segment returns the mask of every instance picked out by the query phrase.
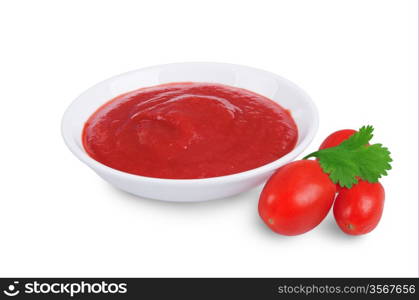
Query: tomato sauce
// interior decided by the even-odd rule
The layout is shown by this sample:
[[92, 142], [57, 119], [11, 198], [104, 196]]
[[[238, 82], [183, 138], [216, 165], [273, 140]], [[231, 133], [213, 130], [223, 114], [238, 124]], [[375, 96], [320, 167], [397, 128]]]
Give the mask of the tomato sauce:
[[266, 97], [244, 89], [219, 84], [186, 82], [166, 84], [140, 89], [118, 96], [102, 106], [86, 121], [82, 136], [84, 148], [90, 157], [107, 166], [128, 173], [149, 177], [177, 179], [193, 179], [215, 177], [237, 173], [256, 168], [269, 163], [285, 155], [294, 148], [298, 138], [298, 131], [295, 123], [288, 111]]

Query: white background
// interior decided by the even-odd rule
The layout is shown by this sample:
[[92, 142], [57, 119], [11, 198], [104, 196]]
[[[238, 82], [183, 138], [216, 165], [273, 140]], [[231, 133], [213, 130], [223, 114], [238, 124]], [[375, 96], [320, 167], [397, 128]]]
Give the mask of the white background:
[[[417, 1], [412, 0], [248, 1], [154, 1], [1, 1], [0, 6], [0, 120], [1, 136], [0, 159], [0, 276], [418, 276], [418, 155], [417, 40]], [[129, 70], [159, 64], [186, 61], [210, 61], [242, 64], [271, 71], [292, 80], [308, 92], [317, 104], [320, 112], [320, 130], [305, 154], [316, 149], [326, 135], [336, 130], [371, 124], [376, 128], [375, 142], [381, 142], [390, 148], [394, 160], [393, 169], [382, 182], [386, 190], [386, 202], [383, 218], [376, 230], [366, 236], [352, 237], [340, 232], [331, 215], [313, 231], [297, 237], [285, 237], [274, 234], [260, 221], [257, 212], [259, 188], [232, 198], [193, 204], [167, 203], [137, 198], [119, 191], [104, 182], [69, 152], [60, 136], [60, 120], [65, 109], [77, 95], [96, 82]]]

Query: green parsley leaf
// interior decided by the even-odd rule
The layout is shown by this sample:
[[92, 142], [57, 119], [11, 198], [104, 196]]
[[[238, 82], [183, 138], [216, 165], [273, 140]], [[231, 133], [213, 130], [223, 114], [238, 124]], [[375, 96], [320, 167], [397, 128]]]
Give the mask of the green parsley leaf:
[[307, 155], [304, 159], [311, 157], [317, 157], [324, 172], [329, 174], [332, 181], [343, 187], [351, 188], [353, 184], [358, 183], [358, 177], [371, 183], [378, 182], [378, 179], [387, 174], [387, 170], [391, 169], [390, 163], [392, 160], [388, 149], [380, 144], [367, 145], [373, 136], [373, 126], [364, 126], [359, 131], [337, 146], [317, 151]]
[[345, 147], [347, 149], [355, 149], [363, 145], [367, 145], [374, 135], [372, 134], [374, 129], [372, 125], [368, 125], [360, 128], [358, 132], [354, 133], [350, 138], [342, 142], [341, 145]]

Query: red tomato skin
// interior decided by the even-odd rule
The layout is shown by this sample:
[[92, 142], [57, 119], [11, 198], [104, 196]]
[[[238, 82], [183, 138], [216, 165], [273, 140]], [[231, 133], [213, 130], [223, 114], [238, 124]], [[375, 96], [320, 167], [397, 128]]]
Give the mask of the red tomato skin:
[[302, 160], [292, 162], [278, 169], [266, 184], [260, 196], [258, 208], [259, 214], [262, 219], [269, 228], [275, 232], [280, 234], [289, 236], [302, 234], [316, 227], [327, 215], [333, 203], [336, 191], [336, 187], [327, 174], [323, 172], [318, 162], [314, 160]]
[[352, 235], [361, 235], [371, 232], [378, 224], [382, 215], [385, 197], [385, 192], [383, 186], [379, 183], [371, 183], [361, 180], [350, 189], [342, 188], [337, 197], [334, 204], [333, 211], [336, 222], [343, 232]]
[[350, 136], [357, 132], [356, 130], [350, 129], [343, 129], [345, 130], [340, 130], [333, 133], [328, 136], [323, 142], [320, 146], [319, 149], [320, 150], [333, 147], [340, 145], [343, 141], [347, 140]]

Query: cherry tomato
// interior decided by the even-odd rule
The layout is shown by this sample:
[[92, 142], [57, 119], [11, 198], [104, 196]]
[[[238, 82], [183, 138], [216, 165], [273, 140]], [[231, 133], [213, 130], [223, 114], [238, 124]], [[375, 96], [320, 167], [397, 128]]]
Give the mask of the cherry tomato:
[[371, 183], [361, 180], [349, 189], [345, 188], [342, 188], [335, 201], [333, 210], [335, 219], [339, 227], [346, 233], [352, 235], [358, 235], [365, 234], [373, 230], [377, 225], [381, 219], [385, 196], [384, 189], [380, 183]]
[[351, 129], [343, 129], [345, 130], [340, 130], [333, 133], [328, 136], [323, 142], [320, 146], [319, 149], [320, 150], [340, 145], [342, 142], [346, 140], [355, 133], [358, 131]]
[[333, 133], [328, 136], [319, 147], [319, 150], [323, 149], [337, 146], [347, 139], [352, 135], [358, 131], [351, 129], [343, 129], [345, 130], [340, 130]]
[[292, 162], [280, 168], [276, 172], [267, 182], [260, 196], [258, 209], [260, 216], [267, 226], [275, 232], [284, 235], [296, 235], [304, 233], [316, 227], [327, 215], [333, 203], [336, 190], [335, 186], [327, 174], [323, 172], [318, 162], [314, 160], [302, 160]]

